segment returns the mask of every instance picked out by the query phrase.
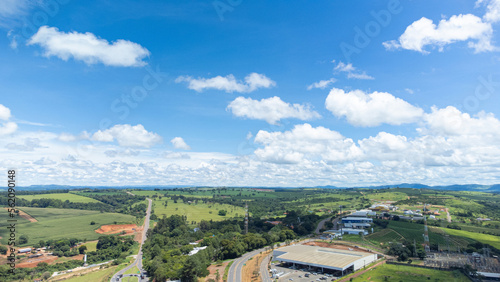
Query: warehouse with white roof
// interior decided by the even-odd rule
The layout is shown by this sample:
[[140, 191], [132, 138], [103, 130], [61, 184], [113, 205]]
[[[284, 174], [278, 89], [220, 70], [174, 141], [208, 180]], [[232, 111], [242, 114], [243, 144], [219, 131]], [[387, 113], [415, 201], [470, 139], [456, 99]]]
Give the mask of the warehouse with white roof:
[[356, 271], [364, 267], [377, 260], [377, 254], [328, 248], [304, 245], [294, 245], [277, 249], [273, 251], [273, 259], [285, 263], [292, 264], [296, 267], [303, 268], [315, 268], [320, 270], [323, 272], [337, 272], [342, 275]]

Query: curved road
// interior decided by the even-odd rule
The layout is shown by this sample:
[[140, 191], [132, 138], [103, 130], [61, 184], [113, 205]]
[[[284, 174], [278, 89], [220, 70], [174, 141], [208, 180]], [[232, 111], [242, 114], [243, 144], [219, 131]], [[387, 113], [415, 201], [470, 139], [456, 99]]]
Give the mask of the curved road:
[[[324, 226], [327, 221], [331, 220], [331, 217], [329, 217], [325, 219], [321, 221], [320, 221], [315, 231], [315, 234], [319, 234], [321, 233], [320, 230], [325, 227]], [[337, 230], [337, 226], [338, 222], [343, 215], [343, 214], [335, 217], [332, 221], [334, 225], [334, 230]]]
[[[143, 253], [142, 252], [142, 246], [144, 242], [146, 239], [147, 230], [149, 229], [149, 224], [151, 212], [152, 204], [152, 200], [148, 198], [148, 202], [149, 202], [147, 210], [146, 218], [145, 219], [142, 237], [139, 249], [138, 254], [135, 261], [130, 265], [125, 268], [114, 274], [110, 281], [112, 282], [121, 281], [123, 281], [119, 278], [118, 277], [119, 275], [123, 276], [124, 273], [130, 269], [136, 266], [138, 267], [142, 274], [144, 272], [142, 262]], [[147, 281], [148, 281], [147, 277], [143, 279], [138, 278], [140, 282]]]
[[262, 282], [272, 282], [272, 280], [269, 275], [268, 264], [269, 266], [271, 255], [272, 257], [272, 251], [270, 254], [265, 257], [261, 263], [260, 268], [260, 277], [261, 275]]
[[243, 267], [247, 261], [249, 259], [262, 251], [266, 250], [263, 248], [247, 253], [246, 253], [239, 258], [235, 259], [229, 270], [228, 275], [228, 282], [242, 282], [242, 273]]

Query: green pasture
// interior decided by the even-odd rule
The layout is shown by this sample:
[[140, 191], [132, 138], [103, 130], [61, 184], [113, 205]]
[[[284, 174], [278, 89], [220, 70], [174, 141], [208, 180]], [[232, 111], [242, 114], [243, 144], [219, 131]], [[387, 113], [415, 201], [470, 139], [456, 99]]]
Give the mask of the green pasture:
[[100, 203], [97, 200], [79, 195], [71, 193], [56, 193], [54, 194], [47, 194], [25, 195], [21, 195], [16, 197], [21, 198], [30, 201], [36, 199], [55, 199], [63, 201], [69, 200], [68, 201], [76, 203]]
[[372, 281], [376, 282], [381, 281], [393, 281], [416, 282], [427, 281], [466, 282], [470, 281], [469, 279], [458, 271], [445, 271], [430, 269], [413, 267], [404, 265], [400, 265], [382, 264], [351, 280], [357, 282]]
[[500, 250], [500, 237], [498, 236], [491, 235], [472, 232], [463, 230], [459, 230], [444, 228], [439, 228], [448, 234], [454, 236], [463, 237], [475, 240], [480, 242], [484, 244], [488, 244], [499, 250]]
[[[27, 235], [29, 242], [25, 245], [31, 245], [41, 240], [59, 239], [64, 238], [75, 238], [80, 239], [95, 240], [101, 235], [95, 232], [101, 225], [114, 224], [131, 224], [136, 222], [135, 217], [117, 213], [101, 213], [97, 211], [78, 210], [68, 209], [38, 208], [20, 208], [24, 211], [36, 218], [39, 222], [29, 222], [25, 220], [21, 223], [16, 224], [16, 228], [17, 236]], [[5, 245], [8, 230], [4, 228], [0, 229], [1, 243]], [[93, 220], [96, 225], [89, 225]]]
[[[164, 203], [167, 198], [160, 200], [153, 200], [153, 208], [156, 215], [161, 218], [163, 215], [168, 216], [175, 214], [180, 215], [186, 215], [188, 222], [194, 221], [199, 222], [202, 220], [211, 220], [218, 221], [235, 217], [244, 217], [245, 212], [245, 208], [225, 204], [211, 203], [203, 203], [200, 201], [196, 204], [183, 203], [180, 200], [176, 203], [169, 199], [168, 202], [167, 207], [164, 206]], [[219, 210], [227, 210], [227, 215], [225, 216], [218, 215]]]

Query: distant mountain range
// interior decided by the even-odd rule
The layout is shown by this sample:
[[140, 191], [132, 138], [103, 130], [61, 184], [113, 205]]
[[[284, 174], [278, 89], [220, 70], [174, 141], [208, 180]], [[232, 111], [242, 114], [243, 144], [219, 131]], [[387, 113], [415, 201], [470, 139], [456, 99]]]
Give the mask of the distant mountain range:
[[[500, 184], [488, 185], [471, 184], [453, 185], [446, 185], [432, 186], [416, 183], [412, 184], [408, 183], [397, 184], [373, 186], [345, 187], [331, 186], [330, 185], [324, 186], [317, 186], [311, 188], [340, 189], [345, 189], [364, 188], [373, 189], [396, 188], [406, 188], [429, 189], [443, 190], [460, 191], [494, 192], [500, 192]], [[87, 186], [53, 185], [30, 185], [32, 186], [18, 187], [18, 190], [43, 190], [66, 189], [81, 189], [85, 188], [96, 189], [127, 189], [138, 188], [148, 190], [152, 190], [157, 188], [162, 189], [187, 188], [187, 187], [194, 188], [206, 188], [212, 186], [200, 186], [178, 185], [150, 185], [142, 186], [138, 185], [118, 186]], [[293, 187], [276, 187], [249, 186], [245, 187], [236, 187], [239, 188], [252, 188], [275, 189], [287, 189]], [[0, 189], [0, 191], [5, 191], [6, 189]]]
[[[403, 183], [397, 184], [374, 186], [362, 187], [363, 186], [357, 187], [348, 187], [351, 188], [364, 188], [373, 189], [396, 188], [405, 188], [428, 189], [442, 190], [461, 191], [466, 191], [489, 192], [500, 192], [500, 184], [489, 185], [471, 184], [467, 184], [457, 185], [459, 184], [451, 185], [444, 185], [432, 186], [416, 183], [412, 184], [408, 183]], [[344, 189], [348, 189], [346, 187], [326, 186], [318, 186], [316, 188]]]

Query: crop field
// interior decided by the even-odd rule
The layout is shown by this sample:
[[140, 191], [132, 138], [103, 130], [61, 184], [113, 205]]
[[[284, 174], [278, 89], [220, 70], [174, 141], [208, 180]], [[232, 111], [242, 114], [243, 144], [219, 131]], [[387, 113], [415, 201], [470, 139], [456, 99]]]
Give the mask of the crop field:
[[408, 195], [404, 193], [398, 192], [381, 192], [377, 193], [371, 193], [366, 195], [367, 198], [371, 200], [382, 201], [395, 201], [404, 200], [408, 198]]
[[78, 203], [96, 203], [100, 202], [96, 200], [91, 198], [86, 197], [71, 193], [57, 193], [53, 194], [48, 194], [26, 195], [21, 195], [17, 197], [30, 201], [34, 199], [43, 199], [41, 198], [50, 199], [57, 199], [62, 201], [66, 201], [67, 200], [71, 202]]
[[383, 230], [370, 234], [364, 237], [368, 240], [380, 243], [389, 242], [399, 242], [402, 238], [403, 237], [394, 231], [395, 230], [389, 229], [383, 229]]
[[81, 275], [75, 276], [69, 279], [63, 280], [66, 282], [86, 282], [91, 281], [100, 282], [109, 281], [113, 274], [118, 271], [118, 267], [110, 267], [105, 269], [96, 271], [83, 275]]
[[468, 238], [478, 241], [484, 244], [488, 244], [499, 250], [500, 250], [500, 237], [498, 236], [491, 235], [472, 232], [468, 231], [451, 229], [445, 228], [441, 228], [443, 231], [450, 235]]
[[402, 265], [383, 264], [368, 271], [352, 280], [357, 282], [372, 281], [376, 282], [381, 281], [401, 281], [410, 282], [433, 281], [468, 282], [470, 280], [458, 271], [445, 271], [430, 269], [420, 268]]
[[[415, 240], [418, 243], [424, 243], [423, 233], [424, 235], [424, 225], [420, 224], [398, 221], [390, 221], [388, 227], [408, 240], [411, 241]], [[433, 232], [429, 227], [429, 239], [431, 243], [444, 244], [446, 241], [443, 235], [438, 233]]]
[[[39, 241], [44, 240], [66, 238], [73, 238], [92, 240], [96, 239], [101, 235], [93, 231], [102, 225], [118, 223], [135, 223], [135, 217], [128, 215], [113, 213], [101, 213], [98, 211], [93, 211], [66, 209], [38, 208], [20, 208], [37, 219], [39, 222], [25, 222], [16, 224], [17, 236], [27, 235], [29, 240], [27, 246]], [[7, 229], [3, 228], [0, 231], [2, 245], [6, 243]], [[89, 225], [93, 220], [96, 225]]]
[[[155, 200], [153, 203], [153, 208], [156, 215], [161, 218], [163, 215], [168, 216], [173, 214], [182, 215], [186, 215], [188, 222], [194, 221], [199, 222], [202, 220], [211, 220], [218, 221], [235, 217], [244, 217], [245, 212], [244, 208], [225, 204], [209, 203], [205, 204], [200, 202], [195, 204], [180, 203], [182, 202], [175, 203], [171, 200], [168, 200], [167, 208], [163, 204], [165, 200]], [[225, 216], [218, 215], [219, 210], [227, 210], [227, 215]]]
[[[29, 223], [29, 221], [19, 216], [12, 218], [9, 217], [9, 214], [6, 208], [0, 208], [0, 222], [2, 222], [2, 226], [6, 226], [3, 224], [6, 224], [8, 219], [16, 219], [17, 221], [17, 223], [15, 224]], [[0, 236], [4, 237], [1, 235], [0, 235]], [[4, 229], [3, 227], [2, 229]]]

